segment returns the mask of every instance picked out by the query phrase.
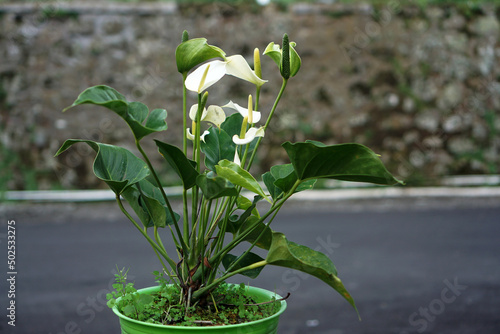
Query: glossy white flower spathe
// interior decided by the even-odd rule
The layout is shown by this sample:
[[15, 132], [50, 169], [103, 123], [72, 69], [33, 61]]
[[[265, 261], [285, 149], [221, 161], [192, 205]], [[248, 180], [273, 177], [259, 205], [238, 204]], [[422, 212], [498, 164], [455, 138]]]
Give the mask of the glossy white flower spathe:
[[227, 59], [226, 74], [232, 75], [234, 76], [252, 83], [259, 87], [263, 85], [267, 81], [260, 78], [256, 75], [255, 71], [251, 69], [244, 57], [240, 55], [235, 55], [225, 58]]
[[254, 124], [260, 121], [261, 117], [261, 113], [258, 111], [252, 111], [252, 114], [250, 118], [250, 116], [247, 108], [242, 107], [237, 104], [230, 101], [230, 102], [223, 106], [221, 107], [226, 108], [230, 108], [235, 110], [239, 112], [243, 117], [247, 117], [249, 123]]
[[240, 145], [244, 145], [248, 144], [253, 141], [256, 137], [264, 137], [264, 130], [263, 126], [258, 128], [251, 128], [245, 133], [244, 138], [240, 138], [238, 135], [234, 135], [232, 139], [235, 144]]
[[236, 148], [235, 153], [235, 155], [233, 161], [234, 163], [241, 167], [241, 161], [238, 154], [238, 148]]
[[222, 78], [226, 73], [226, 62], [218, 60], [215, 60], [200, 66], [186, 77], [185, 84], [186, 88], [191, 91], [196, 92], [199, 94], [214, 84]]
[[[218, 106], [214, 105], [209, 105], [208, 109], [204, 108], [200, 120], [203, 121], [212, 123], [219, 128], [221, 124], [226, 120], [226, 116], [222, 108]], [[192, 121], [196, 121], [196, 114], [198, 110], [198, 104], [194, 104], [190, 109], [189, 116]]]
[[[219, 128], [221, 124], [225, 121], [226, 117], [224, 112], [222, 108], [214, 105], [210, 105], [207, 110], [205, 107], [202, 112], [201, 119], [199, 120], [212, 123]], [[196, 115], [198, 111], [198, 104], [194, 104], [190, 109], [189, 116], [192, 121], [193, 130], [196, 125], [195, 121], [196, 119]], [[194, 136], [191, 132], [191, 128], [186, 128], [186, 137], [190, 140], [194, 140]], [[203, 134], [200, 137], [203, 142], [205, 137], [205, 136], [209, 134], [209, 131], [205, 130]]]
[[196, 92], [199, 94], [220, 80], [224, 75], [228, 74], [253, 83], [259, 87], [268, 81], [260, 79], [250, 67], [245, 59], [240, 55], [233, 55], [235, 56], [226, 57], [226, 61], [217, 60], [211, 61], [200, 66], [187, 76], [185, 83], [186, 88], [191, 91]]
[[[189, 140], [193, 141], [195, 138], [193, 134], [191, 132], [190, 128], [187, 128], [186, 131], [186, 136]], [[209, 134], [209, 131], [205, 130], [203, 134], [200, 137], [200, 138], [204, 143], [205, 141], [205, 136]]]

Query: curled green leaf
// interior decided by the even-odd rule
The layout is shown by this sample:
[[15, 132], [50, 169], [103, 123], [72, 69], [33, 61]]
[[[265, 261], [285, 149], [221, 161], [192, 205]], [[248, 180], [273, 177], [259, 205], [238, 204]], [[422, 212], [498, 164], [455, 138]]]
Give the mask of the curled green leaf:
[[135, 138], [139, 140], [152, 133], [167, 130], [167, 124], [165, 120], [167, 116], [167, 111], [163, 109], [155, 109], [150, 112], [147, 106], [140, 102], [128, 102], [124, 96], [113, 88], [103, 85], [99, 85], [88, 88], [81, 93], [72, 105], [64, 109], [64, 111], [76, 106], [84, 104], [91, 104], [105, 107], [113, 111], [126, 121], [133, 133]]
[[177, 66], [179, 72], [185, 74], [186, 74], [193, 68], [199, 65], [208, 60], [215, 58], [225, 58], [225, 52], [219, 48], [208, 44], [206, 38], [194, 38], [181, 43], [177, 48], [175, 53]]
[[93, 168], [94, 174], [100, 179], [107, 183], [113, 192], [118, 195], [122, 193], [126, 188], [146, 178], [149, 174], [149, 170], [147, 164], [142, 160], [126, 149], [119, 147], [88, 140], [71, 139], [65, 141], [55, 156], [59, 155], [73, 145], [82, 142], [87, 144], [97, 153], [94, 161]]

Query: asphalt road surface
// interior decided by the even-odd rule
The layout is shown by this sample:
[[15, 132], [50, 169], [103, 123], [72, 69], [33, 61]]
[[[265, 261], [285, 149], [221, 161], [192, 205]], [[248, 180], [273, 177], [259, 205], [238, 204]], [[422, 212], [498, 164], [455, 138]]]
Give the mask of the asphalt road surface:
[[[321, 281], [284, 268], [266, 268], [259, 277], [250, 284], [284, 293], [291, 292], [287, 309], [280, 319], [279, 333], [322, 333], [337, 334], [360, 333], [400, 334], [423, 333], [456, 334], [500, 334], [500, 203], [497, 199], [450, 201], [431, 199], [426, 202], [395, 200], [365, 203], [356, 201], [317, 204], [291, 202], [272, 225], [273, 229], [286, 233], [289, 239], [325, 253], [333, 260], [344, 283], [355, 299], [362, 319], [360, 323], [354, 310], [334, 291]], [[105, 305], [105, 294], [109, 291], [115, 267], [130, 267], [129, 276], [135, 280], [137, 288], [155, 284], [151, 272], [159, 268], [156, 258], [146, 243], [114, 206], [106, 204], [50, 204], [1, 206], [0, 243], [2, 258], [0, 333], [87, 334], [120, 333], [118, 320]], [[16, 274], [13, 282], [6, 264], [7, 222], [15, 220], [16, 244]], [[15, 327], [9, 325], [9, 303], [15, 300]], [[240, 276], [231, 280], [248, 282], [247, 278]], [[13, 287], [15, 291], [15, 299], [8, 296]]]

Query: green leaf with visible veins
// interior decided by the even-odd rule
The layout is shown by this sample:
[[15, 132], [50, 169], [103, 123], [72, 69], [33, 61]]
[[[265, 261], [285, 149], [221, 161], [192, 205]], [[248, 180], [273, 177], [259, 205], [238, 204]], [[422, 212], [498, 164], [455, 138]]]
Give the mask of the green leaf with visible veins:
[[96, 142], [88, 140], [70, 139], [65, 141], [55, 156], [57, 156], [73, 145], [82, 142], [88, 144], [97, 154], [93, 166], [94, 173], [97, 177], [106, 182], [113, 192], [119, 195], [128, 187], [140, 181], [149, 175], [149, 170], [147, 164], [142, 160], [126, 149], [116, 146]]
[[180, 215], [174, 212], [174, 219], [173, 219], [164, 199], [158, 187], [155, 186], [145, 179], [143, 179], [125, 190], [122, 195], [130, 205], [146, 228], [154, 226], [162, 227], [173, 224], [175, 219], [176, 223], [180, 219]]
[[197, 163], [188, 159], [180, 149], [173, 145], [168, 144], [155, 139], [156, 144], [158, 147], [160, 153], [170, 165], [181, 179], [185, 190], [192, 188], [196, 183], [196, 179], [199, 174], [195, 168]]
[[309, 274], [322, 280], [342, 295], [354, 308], [357, 311], [354, 301], [350, 294], [346, 290], [342, 282], [337, 276], [337, 271], [333, 263], [325, 254], [287, 240], [286, 236], [282, 233], [276, 232], [272, 232], [272, 243], [266, 258], [266, 262], [273, 265], [285, 267], [298, 270]]
[[[287, 164], [283, 165], [278, 165], [271, 167], [271, 170], [263, 175], [262, 178], [271, 195], [274, 200], [280, 198], [283, 193], [288, 193], [294, 186], [298, 179], [292, 164]], [[295, 190], [294, 193], [306, 190], [312, 189], [317, 181], [316, 179], [310, 179], [312, 180], [302, 181]]]
[[237, 164], [227, 160], [223, 160], [215, 167], [218, 175], [225, 178], [234, 184], [242, 187], [261, 196], [269, 201], [263, 190], [259, 184], [255, 179], [250, 173], [243, 169]]
[[197, 178], [196, 182], [199, 187], [203, 193], [205, 198], [211, 200], [222, 197], [231, 196], [237, 196], [238, 192], [234, 185], [224, 178], [216, 175], [211, 172], [207, 174], [200, 174]]
[[220, 57], [221, 58], [225, 57], [225, 52], [219, 48], [208, 44], [206, 38], [195, 38], [184, 42], [177, 46], [175, 54], [177, 66], [179, 73], [186, 73], [198, 65], [207, 61], [211, 59]]
[[136, 139], [139, 140], [152, 133], [162, 131], [167, 129], [167, 124], [165, 120], [167, 116], [167, 111], [163, 109], [155, 109], [150, 112], [147, 106], [140, 102], [128, 102], [125, 96], [109, 86], [101, 85], [88, 88], [81, 93], [72, 105], [64, 109], [64, 111], [76, 106], [84, 104], [91, 104], [105, 107], [113, 111], [126, 121], [133, 133]]
[[365, 146], [358, 144], [343, 144], [327, 146], [317, 142], [306, 142], [293, 144], [286, 141], [283, 145], [292, 163], [298, 179], [303, 181], [308, 179], [325, 178], [342, 180], [346, 181], [363, 182], [386, 185], [392, 185], [397, 183], [404, 184], [403, 182], [393, 177], [387, 170], [378, 156], [371, 150]]
[[[226, 254], [223, 258], [222, 263], [226, 271], [235, 261], [239, 261], [231, 270], [231, 272], [264, 260], [264, 259], [255, 253], [249, 252], [240, 260], [241, 255], [238, 257], [234, 255], [230, 254]], [[257, 277], [265, 266], [261, 266], [256, 268], [247, 270], [240, 273], [242, 275], [249, 277], [253, 279]]]

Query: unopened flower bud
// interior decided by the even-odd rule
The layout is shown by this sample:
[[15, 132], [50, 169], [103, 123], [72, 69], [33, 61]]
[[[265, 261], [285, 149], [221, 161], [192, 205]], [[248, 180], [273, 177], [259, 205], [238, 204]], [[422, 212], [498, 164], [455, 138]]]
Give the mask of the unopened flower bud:
[[257, 76], [261, 79], [262, 79], [262, 72], [260, 56], [260, 52], [258, 48], [255, 48], [254, 51], [254, 71]]
[[253, 106], [252, 95], [249, 95], [248, 100], [248, 122], [251, 124], [253, 124]]
[[281, 74], [284, 79], [289, 79], [290, 77], [290, 50], [289, 39], [287, 34], [284, 34], [283, 38], [282, 47], [282, 51], [281, 66], [280, 70]]
[[185, 42], [189, 40], [189, 35], [187, 31], [188, 30], [184, 30], [182, 34], [182, 37], [181, 42]]

